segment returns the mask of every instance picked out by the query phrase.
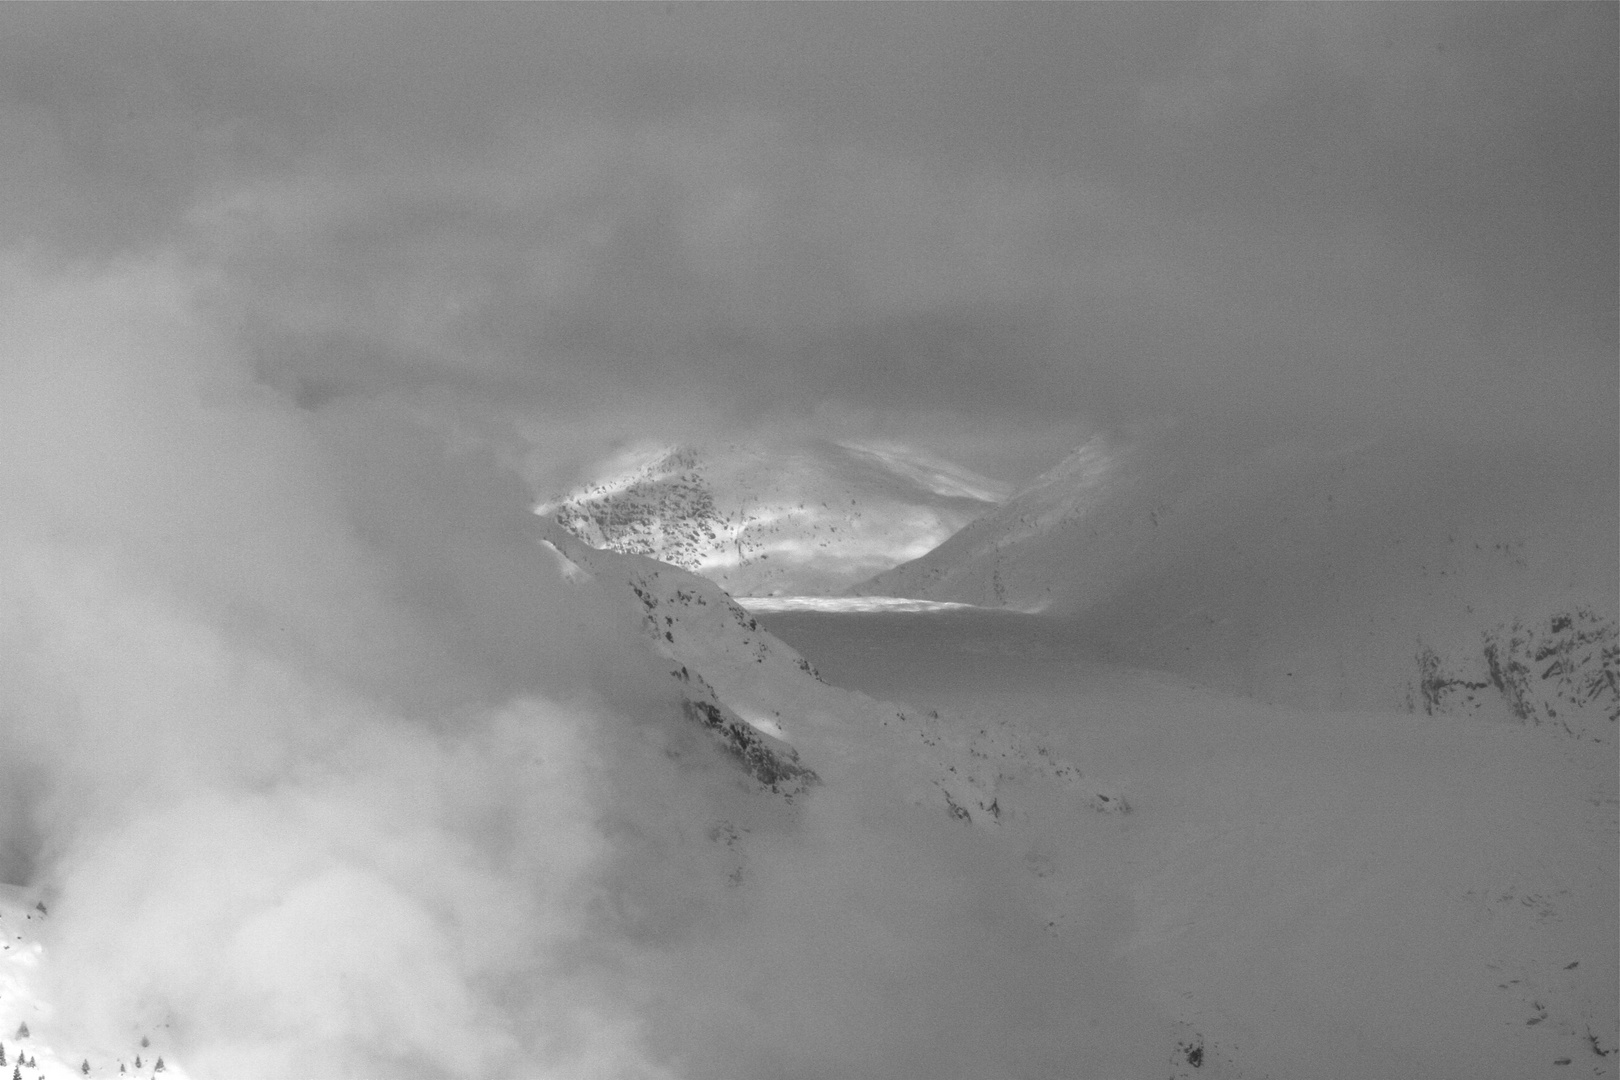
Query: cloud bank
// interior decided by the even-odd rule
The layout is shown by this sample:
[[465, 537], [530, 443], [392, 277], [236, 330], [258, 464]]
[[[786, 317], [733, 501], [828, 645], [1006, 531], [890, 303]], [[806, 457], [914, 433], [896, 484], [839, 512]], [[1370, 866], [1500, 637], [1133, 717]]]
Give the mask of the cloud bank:
[[866, 417], [852, 436], [916, 433], [1015, 483], [1062, 456], [1075, 432], [1013, 452], [976, 445], [1043, 428], [1203, 414], [1223, 423], [1401, 427], [1446, 433], [1613, 426], [1616, 385], [1616, 16], [1605, 6], [1024, 8], [1006, 5], [851, 10], [685, 7], [485, 11], [24, 9], [9, 14], [0, 97], [12, 207], [5, 234], [86, 256], [176, 244], [215, 270], [215, 298], [262, 378], [309, 402], [354, 393], [438, 391], [494, 409], [545, 414], [565, 445], [640, 429], [807, 421], [825, 411]]
[[[5, 575], [3, 742], [9, 790], [3, 877], [46, 888], [61, 918], [52, 956], [60, 1009], [78, 1037], [112, 1047], [132, 1039], [134, 1025], [175, 1024], [204, 1075], [500, 1075], [526, 1054], [555, 1064], [634, 1057], [635, 1042], [605, 1036], [623, 1016], [596, 1017], [589, 981], [554, 972], [583, 931], [591, 877], [610, 852], [599, 821], [596, 711], [567, 680], [568, 598], [532, 573], [502, 583], [513, 606], [488, 605], [468, 582], [511, 569], [512, 553], [487, 524], [500, 504], [411, 465], [409, 441], [396, 425], [391, 476], [372, 472], [369, 487], [403, 486], [426, 523], [414, 530], [366, 533], [377, 521], [344, 495], [333, 449], [283, 401], [254, 387], [240, 362], [190, 314], [190, 285], [172, 264], [133, 264], [111, 273], [43, 279], [8, 266], [4, 395]], [[437, 575], [411, 575], [412, 544], [430, 545], [450, 567]], [[516, 636], [504, 655], [475, 631]]]
[[[130, 261], [99, 271], [57, 273], [14, 259], [7, 268], [0, 449], [7, 516], [0, 535], [0, 762], [5, 763], [0, 877], [44, 891], [52, 1017], [34, 1035], [116, 1057], [143, 1033], [164, 1027], [191, 1075], [379, 1077], [975, 1076], [996, 1068], [1043, 1076], [1077, 1061], [1105, 1065], [1152, 1045], [1154, 1010], [1128, 1011], [1119, 960], [1052, 943], [1015, 887], [1017, 860], [973, 831], [896, 803], [877, 766], [796, 805], [756, 792], [686, 721], [631, 626], [560, 579], [524, 529], [525, 488], [487, 447], [453, 441], [395, 405], [339, 401], [311, 411], [255, 381], [237, 346], [200, 316], [207, 285], [178, 261]], [[748, 875], [731, 875], [740, 842]]]

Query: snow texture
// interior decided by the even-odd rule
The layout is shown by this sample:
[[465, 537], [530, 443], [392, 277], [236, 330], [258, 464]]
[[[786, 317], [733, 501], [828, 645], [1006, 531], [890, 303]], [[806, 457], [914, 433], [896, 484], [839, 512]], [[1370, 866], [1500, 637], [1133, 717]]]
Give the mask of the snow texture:
[[562, 496], [544, 501], [539, 509], [591, 546], [653, 558], [704, 575], [736, 595], [833, 592], [929, 550], [1007, 495], [1003, 486], [949, 462], [900, 445], [814, 441], [798, 447], [774, 448], [731, 445], [658, 447], [606, 463], [599, 477]]

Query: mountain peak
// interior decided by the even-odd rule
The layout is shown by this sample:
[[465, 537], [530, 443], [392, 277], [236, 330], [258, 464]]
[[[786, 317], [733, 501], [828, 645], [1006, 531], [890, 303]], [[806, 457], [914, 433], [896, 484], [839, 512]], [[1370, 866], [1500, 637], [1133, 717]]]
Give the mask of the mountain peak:
[[829, 594], [926, 552], [1006, 497], [1005, 485], [934, 455], [901, 444], [813, 441], [793, 445], [689, 444], [642, 447], [603, 462], [589, 481], [536, 507], [592, 547], [650, 557], [707, 577], [736, 595]]

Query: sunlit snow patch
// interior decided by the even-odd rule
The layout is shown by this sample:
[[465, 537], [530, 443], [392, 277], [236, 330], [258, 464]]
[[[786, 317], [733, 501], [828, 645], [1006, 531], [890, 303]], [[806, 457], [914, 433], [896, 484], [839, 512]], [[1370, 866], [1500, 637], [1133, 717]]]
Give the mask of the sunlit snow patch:
[[186, 1072], [175, 1062], [172, 1047], [164, 1047], [163, 1032], [132, 1033], [129, 1045], [115, 1048], [93, 1045], [77, 1037], [71, 1025], [62, 1021], [45, 997], [47, 952], [39, 936], [48, 911], [36, 891], [0, 882], [0, 1076], [26, 1077], [30, 1080], [76, 1080], [104, 1078], [186, 1080]]
[[739, 707], [734, 710], [740, 718], [756, 729], [765, 733], [777, 739], [788, 741], [786, 735], [778, 722], [757, 709], [753, 709], [746, 707]]
[[590, 546], [653, 558], [702, 575], [732, 592], [834, 593], [927, 553], [1005, 497], [1004, 486], [946, 461], [897, 444], [855, 445], [811, 440], [771, 445], [714, 444], [640, 449], [606, 461], [589, 481], [567, 493], [548, 498], [533, 509], [541, 517], [555, 520]]
[[885, 596], [764, 596], [760, 597], [733, 597], [738, 605], [752, 612], [816, 611], [821, 612], [918, 612], [980, 609], [977, 605], [954, 602], [927, 601], [907, 597]]

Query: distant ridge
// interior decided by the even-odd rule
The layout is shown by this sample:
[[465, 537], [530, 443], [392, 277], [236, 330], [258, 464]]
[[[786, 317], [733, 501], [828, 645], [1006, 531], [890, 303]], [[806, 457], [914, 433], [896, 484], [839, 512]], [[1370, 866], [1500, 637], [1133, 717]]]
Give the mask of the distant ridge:
[[1182, 674], [1265, 699], [1304, 705], [1480, 712], [1532, 722], [1596, 715], [1573, 725], [1592, 738], [1611, 739], [1620, 696], [1620, 647], [1614, 645], [1620, 571], [1620, 511], [1613, 449], [1487, 444], [1465, 446], [1390, 439], [1338, 446], [1296, 442], [1247, 447], [1179, 429], [1163, 429], [1129, 438], [1096, 438], [934, 550], [850, 589], [852, 594], [904, 596], [1039, 612], [1068, 621], [1077, 639], [1108, 659]]

